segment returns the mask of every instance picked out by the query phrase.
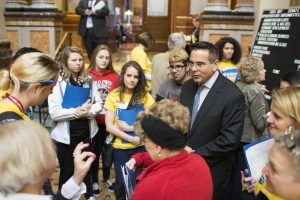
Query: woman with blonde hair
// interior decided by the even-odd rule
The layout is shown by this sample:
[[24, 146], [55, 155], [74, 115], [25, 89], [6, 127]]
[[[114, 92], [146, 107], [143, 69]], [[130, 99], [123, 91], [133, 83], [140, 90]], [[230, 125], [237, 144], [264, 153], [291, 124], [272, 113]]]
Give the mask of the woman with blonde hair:
[[[59, 189], [61, 189], [62, 185], [71, 177], [74, 170], [73, 159], [73, 152], [77, 144], [81, 142], [90, 143], [89, 149], [91, 152], [94, 147], [93, 144], [93, 138], [96, 134], [98, 130], [97, 123], [95, 117], [100, 111], [102, 107], [102, 103], [95, 84], [86, 75], [84, 67], [83, 53], [78, 47], [71, 46], [64, 48], [58, 61], [60, 63], [61, 67], [60, 75], [58, 84], [53, 89], [53, 93], [49, 96], [48, 100], [50, 117], [54, 122], [51, 133], [52, 139], [56, 141], [57, 154], [60, 167], [59, 185]], [[63, 105], [64, 99], [68, 88], [71, 89], [71, 88], [82, 91], [83, 87], [89, 90], [89, 95], [88, 100], [83, 101], [87, 101], [81, 105], [77, 106], [72, 105], [68, 106]], [[86, 199], [94, 199], [92, 189], [91, 173], [88, 173], [84, 180], [87, 187], [87, 191], [85, 195]], [[75, 98], [85, 98], [75, 93], [70, 93]]]
[[[56, 85], [59, 72], [59, 68], [56, 62], [44, 54], [40, 53], [26, 53], [26, 55], [22, 55], [13, 62], [8, 72], [4, 73], [6, 80], [0, 84], [0, 89], [6, 89], [11, 88], [10, 93], [6, 93], [3, 100], [0, 100], [0, 125], [12, 122], [18, 120], [23, 120], [30, 121], [29, 117], [25, 114], [25, 110], [32, 106], [40, 105], [45, 101], [49, 94], [51, 94], [54, 86]], [[43, 187], [44, 193], [53, 195], [53, 199], [60, 199], [64, 198], [71, 199], [79, 199], [81, 194], [84, 189], [84, 185], [82, 183], [83, 178], [80, 174], [87, 174], [79, 167], [74, 172], [72, 177], [63, 185], [62, 190], [54, 194], [49, 179], [45, 183]], [[5, 80], [2, 76], [0, 80]]]
[[[0, 133], [0, 151], [2, 152], [0, 158], [0, 199], [21, 200], [41, 200], [52, 199], [51, 196], [43, 196], [42, 187], [44, 183], [53, 173], [56, 167], [56, 154], [54, 146], [47, 130], [36, 122], [21, 120], [1, 126]], [[87, 152], [81, 153], [81, 150], [88, 145], [86, 144], [80, 144], [76, 150], [75, 162], [80, 163], [81, 168], [87, 171], [94, 159], [93, 153]], [[83, 172], [80, 176], [84, 176]]]
[[289, 200], [299, 200], [300, 198], [300, 143], [300, 130], [293, 130], [290, 132], [288, 132], [281, 136], [275, 138], [275, 142], [272, 147], [269, 153], [269, 163], [262, 171], [265, 175], [267, 184], [266, 189], [271, 192], [277, 195], [282, 199]]
[[259, 83], [265, 80], [265, 73], [264, 64], [262, 60], [258, 58], [254, 57], [246, 57], [241, 63], [239, 69], [238, 67], [238, 72], [240, 79], [236, 84], [245, 96], [245, 118], [243, 131], [241, 140], [238, 148], [236, 152], [236, 165], [234, 184], [234, 188], [235, 192], [233, 192], [237, 199], [249, 199], [252, 197], [242, 197], [245, 196], [249, 196], [249, 194], [241, 191], [240, 171], [244, 170], [247, 166], [246, 165], [246, 160], [243, 149], [243, 146], [261, 139], [264, 131], [267, 125], [265, 117], [269, 109], [268, 103], [264, 97], [264, 94], [261, 89], [263, 86]]
[[0, 88], [2, 90], [9, 90], [10, 87], [12, 92], [4, 94], [4, 99], [0, 101], [0, 121], [3, 120], [20, 119], [29, 120], [29, 118], [25, 115], [25, 111], [31, 106], [41, 105], [52, 91], [57, 81], [58, 77], [59, 67], [52, 59], [45, 55], [41, 53], [29, 53], [21, 56], [13, 62], [9, 70], [0, 74], [1, 83]]
[[137, 179], [137, 184], [132, 196], [132, 200], [150, 200], [154, 199], [159, 200], [190, 199], [212, 200], [212, 180], [209, 168], [204, 159], [199, 155], [185, 151], [186, 141], [186, 134], [188, 131], [190, 120], [190, 115], [189, 110], [178, 102], [166, 99], [164, 99], [138, 115], [134, 128], [141, 138], [146, 148], [147, 152], [134, 155], [126, 164], [130, 170], [147, 167], [144, 171]]
[[[300, 94], [300, 87], [289, 87], [285, 89], [274, 90], [272, 94], [271, 111], [267, 119], [268, 126], [271, 136], [276, 138], [284, 133], [290, 129], [300, 129], [300, 106], [299, 102]], [[250, 193], [254, 192], [256, 196], [262, 196], [266, 197], [271, 200], [275, 200], [282, 199], [277, 196], [269, 192], [266, 188], [267, 183], [263, 174], [260, 180], [256, 180], [252, 177], [246, 177], [242, 176], [242, 181], [243, 189], [248, 191]]]

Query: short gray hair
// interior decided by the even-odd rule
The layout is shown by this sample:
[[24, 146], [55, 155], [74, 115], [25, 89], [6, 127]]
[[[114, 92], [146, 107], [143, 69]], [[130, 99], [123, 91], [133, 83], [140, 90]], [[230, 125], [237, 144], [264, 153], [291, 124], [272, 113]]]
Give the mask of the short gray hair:
[[185, 48], [186, 44], [185, 38], [183, 34], [182, 33], [178, 33], [176, 32], [171, 34], [170, 34], [168, 38], [168, 49], [171, 50], [175, 49], [176, 48]]

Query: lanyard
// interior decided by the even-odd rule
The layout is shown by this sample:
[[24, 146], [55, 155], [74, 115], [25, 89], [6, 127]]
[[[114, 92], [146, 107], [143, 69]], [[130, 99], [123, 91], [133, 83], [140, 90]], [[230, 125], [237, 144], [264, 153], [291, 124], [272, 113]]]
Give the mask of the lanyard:
[[23, 106], [21, 102], [16, 98], [12, 96], [7, 93], [4, 97], [9, 99], [12, 103], [16, 105], [23, 114], [25, 111]]

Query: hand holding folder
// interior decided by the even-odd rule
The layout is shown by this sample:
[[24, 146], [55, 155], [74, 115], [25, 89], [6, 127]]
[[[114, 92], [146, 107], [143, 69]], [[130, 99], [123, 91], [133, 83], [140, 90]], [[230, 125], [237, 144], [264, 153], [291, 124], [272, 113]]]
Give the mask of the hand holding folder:
[[123, 166], [121, 166], [122, 174], [124, 182], [125, 189], [126, 193], [127, 199], [130, 200], [134, 189], [135, 187], [135, 181], [134, 176], [132, 170], [129, 170], [127, 166], [125, 165]]
[[[125, 122], [129, 125], [131, 126], [135, 123], [137, 115], [140, 111], [144, 110], [144, 104], [142, 103], [138, 104], [137, 104], [132, 108], [134, 109], [117, 109], [117, 115], [119, 119]], [[128, 134], [132, 136], [138, 136], [132, 131], [128, 131], [130, 132], [125, 132]], [[127, 143], [127, 141], [123, 140], [122, 139], [122, 143]]]

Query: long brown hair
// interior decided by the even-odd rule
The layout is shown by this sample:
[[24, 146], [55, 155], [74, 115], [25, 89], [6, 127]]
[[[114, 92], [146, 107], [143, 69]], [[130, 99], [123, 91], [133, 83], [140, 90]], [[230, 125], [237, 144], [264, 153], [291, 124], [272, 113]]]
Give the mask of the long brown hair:
[[100, 44], [102, 45], [99, 45], [95, 48], [91, 57], [90, 65], [89, 66], [87, 70], [87, 71], [91, 71], [91, 70], [95, 69], [96, 65], [96, 61], [95, 61], [98, 54], [101, 50], [106, 50], [108, 51], [110, 56], [110, 60], [108, 65], [106, 69], [111, 70], [109, 71], [115, 72], [114, 67], [113, 69], [112, 56], [111, 49], [106, 45]]
[[143, 70], [139, 64], [135, 61], [130, 61], [126, 63], [123, 65], [120, 76], [120, 82], [119, 86], [120, 100], [122, 103], [122, 98], [123, 94], [125, 91], [126, 87], [124, 81], [124, 77], [126, 72], [129, 67], [133, 67], [134, 68], [138, 71], [139, 78], [137, 85], [134, 89], [132, 96], [132, 103], [133, 105], [139, 102], [146, 94], [147, 93], [146, 88], [146, 79]]

